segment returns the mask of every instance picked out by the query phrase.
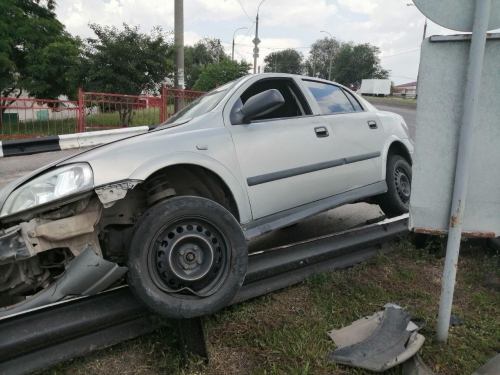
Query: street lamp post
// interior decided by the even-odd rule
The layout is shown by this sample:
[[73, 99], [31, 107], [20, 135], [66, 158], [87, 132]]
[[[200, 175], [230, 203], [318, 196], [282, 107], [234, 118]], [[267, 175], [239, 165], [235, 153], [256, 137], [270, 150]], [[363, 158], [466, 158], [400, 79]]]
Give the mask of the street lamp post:
[[258, 45], [260, 42], [260, 40], [258, 38], [258, 29], [259, 11], [260, 7], [265, 0], [262, 0], [258, 7], [257, 11], [256, 20], [256, 29], [255, 38], [253, 41], [254, 45], [255, 45], [253, 57], [254, 57], [254, 75], [257, 71], [257, 59], [259, 56], [258, 51], [259, 53]]
[[331, 75], [332, 63], [333, 57], [334, 39], [330, 32], [325, 31], [321, 31], [322, 33], [326, 33], [330, 36], [332, 44], [331, 46], [330, 55], [329, 72], [328, 76], [328, 80], [331, 80]]
[[235, 40], [235, 35], [237, 31], [243, 29], [247, 29], [247, 27], [242, 27], [237, 29], [236, 29], [233, 35], [232, 48], [232, 60], [234, 60], [234, 56]]

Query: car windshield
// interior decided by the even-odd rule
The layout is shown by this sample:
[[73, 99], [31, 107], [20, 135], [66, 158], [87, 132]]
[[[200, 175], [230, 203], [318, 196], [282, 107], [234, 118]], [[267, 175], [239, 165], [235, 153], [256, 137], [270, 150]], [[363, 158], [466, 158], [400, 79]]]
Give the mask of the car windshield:
[[211, 91], [207, 93], [193, 101], [188, 105], [180, 111], [171, 117], [160, 125], [166, 125], [200, 116], [208, 112], [214, 108], [222, 99], [227, 93], [235, 84], [237, 80], [230, 82]]

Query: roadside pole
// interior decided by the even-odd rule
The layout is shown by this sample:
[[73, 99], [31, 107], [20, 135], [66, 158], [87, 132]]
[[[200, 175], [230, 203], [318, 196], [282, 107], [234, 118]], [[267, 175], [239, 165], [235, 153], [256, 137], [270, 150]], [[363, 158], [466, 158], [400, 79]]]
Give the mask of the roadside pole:
[[247, 27], [243, 27], [236, 29], [233, 35], [232, 46], [232, 59], [234, 62], [234, 57], [235, 41], [235, 35], [238, 30], [247, 29]]
[[254, 74], [257, 73], [257, 59], [259, 56], [259, 50], [258, 45], [261, 41], [258, 37], [258, 29], [259, 15], [259, 11], [260, 7], [265, 0], [262, 0], [259, 5], [257, 10], [256, 21], [256, 30], [255, 37], [253, 41], [254, 45], [255, 46], [253, 50], [254, 64]]
[[[174, 33], [175, 55], [175, 69], [174, 84], [177, 89], [184, 90], [184, 25], [183, 0], [175, 0], [174, 9]], [[180, 94], [174, 98], [174, 108], [175, 114], [184, 107], [184, 98]]]
[[256, 21], [256, 29], [255, 38], [253, 41], [253, 42], [255, 46], [253, 51], [254, 63], [254, 74], [256, 74], [257, 70], [257, 59], [259, 56], [259, 50], [258, 45], [260, 42], [260, 40], [258, 38], [258, 23], [259, 17], [257, 12]]
[[468, 180], [473, 144], [474, 131], [480, 88], [482, 72], [491, 4], [491, 0], [476, 0], [476, 5], [468, 68], [466, 89], [465, 93], [464, 110], [460, 135], [453, 194], [450, 223], [449, 227], [445, 266], [443, 276], [443, 282], [437, 326], [437, 341], [443, 344], [447, 342], [456, 276], [466, 201]]

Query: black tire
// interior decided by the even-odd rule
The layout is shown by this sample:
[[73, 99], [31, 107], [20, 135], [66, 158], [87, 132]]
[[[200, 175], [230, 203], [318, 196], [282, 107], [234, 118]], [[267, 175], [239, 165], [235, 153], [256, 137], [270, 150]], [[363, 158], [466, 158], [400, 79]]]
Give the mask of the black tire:
[[401, 156], [389, 153], [387, 162], [386, 179], [388, 190], [385, 194], [378, 197], [378, 202], [381, 208], [387, 217], [395, 217], [409, 212], [409, 207], [411, 191], [412, 172], [411, 167], [407, 161]]
[[195, 197], [177, 197], [157, 204], [142, 215], [135, 227], [134, 233], [127, 252], [128, 282], [133, 294], [149, 308], [169, 318], [175, 319], [196, 317], [213, 313], [228, 305], [235, 296], [243, 284], [247, 270], [248, 258], [246, 239], [239, 224], [229, 211], [211, 200]]

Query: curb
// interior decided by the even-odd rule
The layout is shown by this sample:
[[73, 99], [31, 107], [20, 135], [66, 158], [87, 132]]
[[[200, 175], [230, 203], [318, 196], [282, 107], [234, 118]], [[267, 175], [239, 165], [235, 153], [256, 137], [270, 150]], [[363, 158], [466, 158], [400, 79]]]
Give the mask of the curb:
[[125, 138], [146, 133], [151, 130], [155, 129], [156, 125], [151, 126], [143, 126], [130, 128], [98, 131], [79, 133], [19, 140], [0, 141], [0, 157], [5, 157], [27, 155], [39, 153], [58, 151], [77, 148], [91, 147], [116, 141]]

